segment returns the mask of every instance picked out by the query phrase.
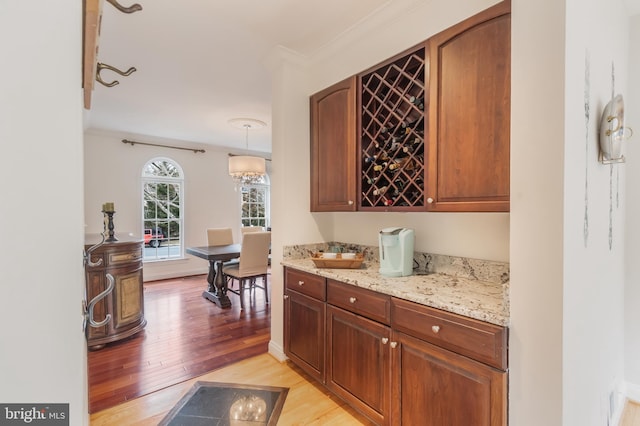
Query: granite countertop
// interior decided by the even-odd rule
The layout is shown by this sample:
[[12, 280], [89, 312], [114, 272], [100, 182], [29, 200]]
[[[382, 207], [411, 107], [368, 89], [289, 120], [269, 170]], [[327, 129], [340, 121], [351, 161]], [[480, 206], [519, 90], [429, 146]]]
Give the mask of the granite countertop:
[[360, 269], [339, 269], [317, 268], [310, 258], [286, 258], [282, 260], [282, 265], [378, 292], [421, 304], [501, 326], [509, 326], [508, 282], [494, 282], [440, 273], [415, 274], [407, 277], [387, 277], [379, 274], [379, 263], [372, 261], [365, 261]]

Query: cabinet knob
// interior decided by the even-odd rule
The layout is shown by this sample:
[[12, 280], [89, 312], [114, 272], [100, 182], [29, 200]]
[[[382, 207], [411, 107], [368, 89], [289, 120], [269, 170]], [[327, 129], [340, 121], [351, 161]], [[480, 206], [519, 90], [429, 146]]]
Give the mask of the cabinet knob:
[[440, 326], [435, 325], [434, 324], [431, 328], [434, 333], [438, 333], [440, 330]]
[[395, 342], [391, 342], [390, 344], [391, 348], [396, 348], [397, 346], [397, 342], [393, 341]]
[[382, 338], [381, 340], [383, 344], [387, 344], [389, 340], [389, 339], [385, 337], [386, 338]]
[[284, 295], [283, 297], [285, 300], [289, 298], [289, 295]]
[[299, 282], [298, 280], [298, 285], [301, 286], [304, 284], [304, 281], [300, 280]]
[[354, 204], [353, 200], [348, 200], [348, 205], [353, 205]]
[[351, 304], [352, 302], [352, 304], [356, 302], [358, 300], [354, 297], [350, 297], [349, 300]]
[[427, 202], [428, 204], [432, 204], [434, 202], [433, 198], [429, 197], [428, 199], [427, 197]]

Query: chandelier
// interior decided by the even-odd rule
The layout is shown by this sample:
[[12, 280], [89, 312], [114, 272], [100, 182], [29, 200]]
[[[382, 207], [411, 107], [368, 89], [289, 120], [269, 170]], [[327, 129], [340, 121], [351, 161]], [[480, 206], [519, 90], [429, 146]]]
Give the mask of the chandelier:
[[[237, 155], [229, 154], [229, 174], [237, 185], [246, 185], [255, 184], [261, 182], [266, 172], [265, 158], [246, 155]], [[246, 150], [248, 151], [248, 134], [250, 129], [255, 129], [265, 127], [266, 123], [258, 120], [242, 118], [229, 120], [229, 123], [236, 127], [245, 129]]]

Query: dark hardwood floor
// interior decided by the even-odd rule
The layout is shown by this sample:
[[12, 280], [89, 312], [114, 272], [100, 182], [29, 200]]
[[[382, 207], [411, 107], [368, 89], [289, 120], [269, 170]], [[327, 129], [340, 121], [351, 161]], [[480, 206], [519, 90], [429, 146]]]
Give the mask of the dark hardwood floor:
[[89, 399], [89, 412], [93, 413], [189, 379], [243, 359], [267, 352], [270, 338], [270, 307], [264, 303], [264, 291], [256, 289], [249, 304], [249, 294], [245, 293], [245, 311], [241, 311], [238, 296], [228, 292], [232, 305], [231, 309], [222, 309], [200, 296], [207, 286], [205, 275], [144, 283], [144, 302], [147, 325], [143, 331], [127, 339], [109, 344], [104, 349], [88, 352]]

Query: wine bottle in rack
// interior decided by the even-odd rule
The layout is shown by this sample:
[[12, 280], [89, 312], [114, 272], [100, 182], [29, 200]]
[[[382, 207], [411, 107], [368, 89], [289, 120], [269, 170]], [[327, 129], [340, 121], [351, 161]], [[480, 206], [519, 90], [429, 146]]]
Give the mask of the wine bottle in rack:
[[386, 151], [381, 151], [379, 155], [377, 157], [378, 160], [385, 162], [389, 160], [390, 159], [389, 156]]
[[382, 187], [374, 189], [373, 194], [374, 195], [381, 195], [385, 194], [388, 188], [388, 186], [382, 186]]
[[424, 108], [424, 98], [419, 98], [414, 96], [410, 96], [408, 101], [417, 107], [421, 110], [425, 109]]
[[417, 147], [413, 144], [409, 145], [405, 145], [403, 148], [403, 152], [407, 154], [411, 154], [411, 153], [415, 152], [416, 148]]
[[394, 186], [396, 187], [398, 191], [403, 191], [405, 186], [405, 180], [401, 178], [396, 178], [393, 182]]

